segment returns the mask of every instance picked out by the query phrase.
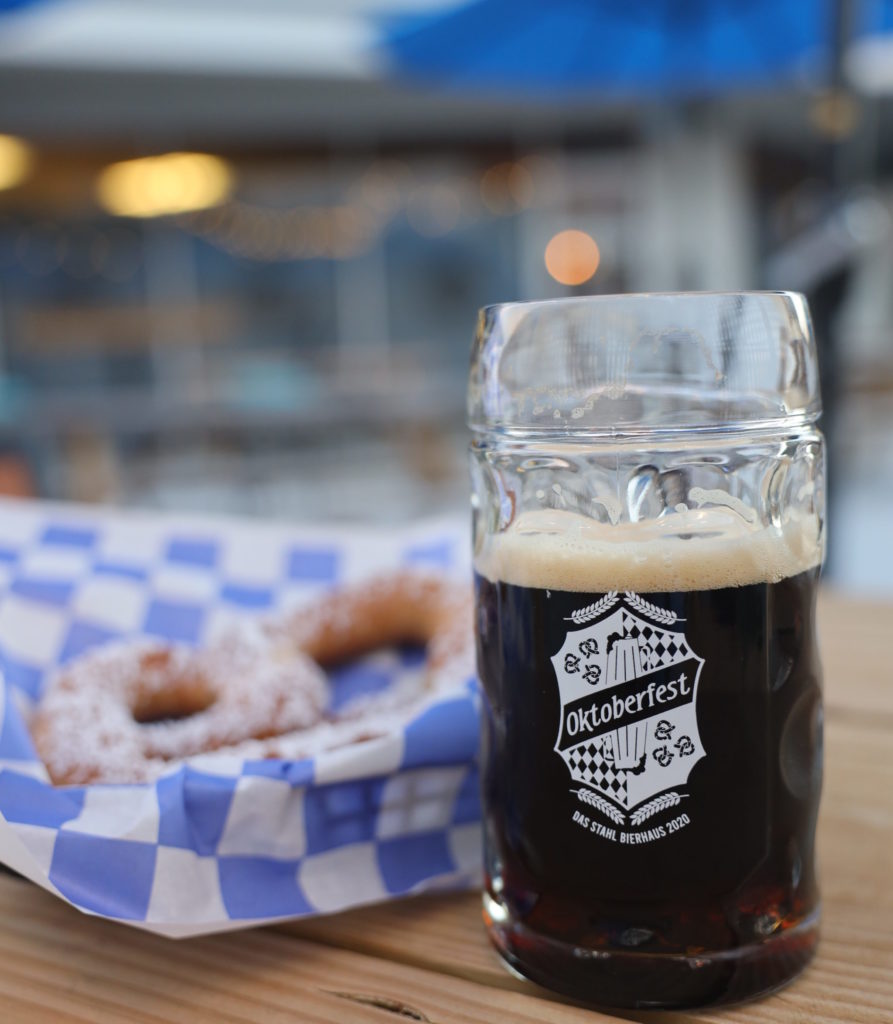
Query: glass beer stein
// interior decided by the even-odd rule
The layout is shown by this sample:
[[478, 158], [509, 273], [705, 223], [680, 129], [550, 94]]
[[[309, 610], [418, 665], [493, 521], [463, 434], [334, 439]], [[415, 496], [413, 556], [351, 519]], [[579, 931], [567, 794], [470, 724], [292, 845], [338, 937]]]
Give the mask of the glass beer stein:
[[824, 459], [816, 355], [805, 299], [792, 293], [610, 295], [495, 306], [481, 311], [473, 352], [469, 392], [478, 663], [484, 698], [482, 765], [485, 836], [484, 917], [493, 942], [509, 966], [532, 980], [595, 1004], [614, 1007], [689, 1007], [741, 1000], [772, 990], [797, 975], [815, 952], [819, 912], [814, 843], [822, 773], [822, 698], [814, 619], [817, 583], [824, 550]]

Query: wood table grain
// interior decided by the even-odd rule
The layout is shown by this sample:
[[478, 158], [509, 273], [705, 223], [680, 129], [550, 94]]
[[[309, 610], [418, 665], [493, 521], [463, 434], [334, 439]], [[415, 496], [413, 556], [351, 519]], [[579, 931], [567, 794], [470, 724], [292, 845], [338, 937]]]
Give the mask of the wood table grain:
[[[331, 1022], [335, 1024], [385, 1024], [416, 1020], [433, 1024], [610, 1021], [618, 1018], [574, 1006], [506, 973], [483, 935], [477, 894], [415, 898], [272, 928], [176, 942], [83, 915], [31, 884], [6, 875], [0, 878], [0, 1021], [6, 1022]], [[820, 610], [826, 681], [826, 780], [820, 826], [819, 849], [824, 901], [823, 935], [817, 959], [798, 981], [766, 1000], [720, 1012], [624, 1015], [628, 1019], [659, 1022], [705, 1021], [771, 1024], [893, 1021], [893, 695], [889, 652], [893, 635], [893, 606], [823, 593]]]

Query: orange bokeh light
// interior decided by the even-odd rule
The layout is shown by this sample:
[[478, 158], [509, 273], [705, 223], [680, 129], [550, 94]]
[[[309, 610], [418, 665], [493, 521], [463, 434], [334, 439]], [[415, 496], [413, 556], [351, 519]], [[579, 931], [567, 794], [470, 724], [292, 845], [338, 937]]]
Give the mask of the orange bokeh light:
[[595, 241], [588, 233], [574, 229], [569, 229], [560, 232], [551, 238], [546, 247], [544, 258], [547, 271], [559, 283], [570, 286], [579, 285], [589, 280], [597, 271], [600, 260], [600, 251]]

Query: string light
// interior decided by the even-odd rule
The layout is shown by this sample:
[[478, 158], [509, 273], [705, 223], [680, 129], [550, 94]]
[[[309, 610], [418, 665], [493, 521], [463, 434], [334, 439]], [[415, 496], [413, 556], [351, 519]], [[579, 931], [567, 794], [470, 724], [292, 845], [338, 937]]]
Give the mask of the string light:
[[355, 256], [368, 247], [379, 226], [377, 218], [367, 210], [347, 205], [324, 207], [298, 207], [286, 210], [258, 207], [242, 203], [231, 203], [225, 207], [185, 217], [181, 224], [197, 234], [234, 255], [260, 261], [282, 261], [309, 258], [349, 259]]
[[[482, 185], [480, 195], [477, 183], [461, 176], [415, 184], [415, 176], [409, 165], [397, 160], [376, 160], [346, 189], [346, 202], [329, 206], [298, 206], [287, 209], [274, 209], [234, 202], [185, 215], [180, 224], [219, 247], [243, 258], [267, 261], [283, 261], [301, 259], [351, 259], [363, 252], [399, 212], [404, 209], [409, 223], [420, 235], [431, 238], [447, 235], [460, 225], [476, 218], [489, 187]], [[484, 174], [494, 197], [498, 191], [504, 206], [501, 212], [510, 213], [532, 203], [535, 178], [525, 161], [496, 165]]]
[[[119, 162], [107, 166], [96, 179], [96, 195], [104, 209], [116, 216], [138, 218], [178, 215], [182, 227], [235, 255], [266, 261], [305, 259], [350, 259], [358, 256], [402, 209], [418, 234], [435, 239], [478, 217], [482, 204], [493, 212], [512, 213], [532, 203], [535, 175], [531, 159], [497, 164], [487, 170], [480, 183], [461, 175], [419, 184], [412, 167], [400, 160], [384, 159], [371, 162], [346, 191], [346, 202], [330, 206], [299, 206], [288, 209], [266, 208], [230, 201], [236, 177], [230, 164], [218, 156], [194, 152], [175, 152]], [[35, 238], [21, 238], [15, 250], [21, 262], [34, 274], [45, 274], [62, 265], [79, 275], [88, 270], [109, 278], [126, 278], [134, 272], [133, 260], [118, 274], [119, 253], [111, 254], [109, 240], [99, 236], [83, 255], [84, 267], [74, 267], [66, 236], [58, 235], [55, 246], [49, 246], [42, 231]], [[21, 139], [0, 134], [0, 188], [11, 188], [28, 176], [34, 159], [32, 148]]]

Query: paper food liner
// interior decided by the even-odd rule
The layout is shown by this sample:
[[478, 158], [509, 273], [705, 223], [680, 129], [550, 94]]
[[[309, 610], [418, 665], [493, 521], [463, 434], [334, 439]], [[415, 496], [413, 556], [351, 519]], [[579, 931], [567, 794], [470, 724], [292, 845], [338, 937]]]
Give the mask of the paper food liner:
[[[108, 917], [154, 932], [182, 937], [333, 911], [426, 890], [474, 886], [480, 883], [480, 808], [478, 794], [478, 700], [474, 678], [456, 680], [456, 687], [391, 713], [377, 738], [328, 749], [298, 760], [246, 760], [217, 753], [191, 759], [149, 784], [52, 787], [26, 728], [28, 715], [52, 670], [96, 644], [139, 635], [196, 644], [234, 620], [302, 604], [333, 584], [358, 581], [378, 571], [413, 565], [468, 576], [467, 535], [461, 525], [439, 522], [391, 531], [294, 528], [256, 523], [96, 512], [71, 506], [3, 501], [0, 509], [0, 861], [87, 913]], [[330, 676], [334, 703], [376, 699], [396, 687], [407, 687], [424, 670], [419, 652], [386, 650], [339, 669]]]

